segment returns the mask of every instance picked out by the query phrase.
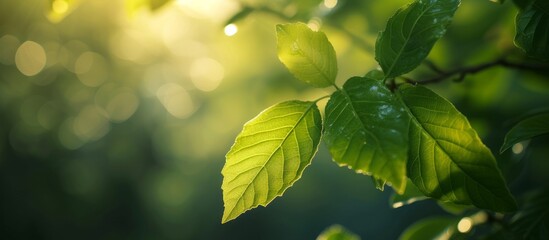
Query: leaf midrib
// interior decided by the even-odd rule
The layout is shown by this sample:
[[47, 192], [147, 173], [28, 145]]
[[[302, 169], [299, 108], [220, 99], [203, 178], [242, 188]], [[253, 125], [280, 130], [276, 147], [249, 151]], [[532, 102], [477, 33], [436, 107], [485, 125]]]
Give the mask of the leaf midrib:
[[405, 37], [405, 42], [402, 47], [397, 54], [397, 55], [394, 60], [386, 74], [386, 76], [391, 74], [396, 64], [403, 52], [410, 39], [412, 34], [415, 30], [415, 28], [420, 19], [422, 18], [424, 14], [434, 6], [434, 3], [433, 5], [427, 6], [427, 8], [423, 11], [421, 13], [419, 17], [415, 20], [413, 25], [412, 26], [411, 30], [406, 38]]
[[[292, 37], [293, 42], [297, 43], [300, 55], [308, 61], [310, 65], [312, 65], [321, 75], [324, 79], [324, 81], [328, 83], [329, 85], [333, 84], [330, 80], [329, 76], [321, 70], [322, 69], [315, 64], [314, 63], [313, 59], [311, 58], [306, 54], [304, 52], [302, 49], [301, 45], [297, 38], [294, 38]], [[281, 27], [281, 31], [283, 31], [286, 35], [291, 36], [287, 31], [282, 28]], [[314, 32], [313, 32], [313, 34], [319, 34]]]
[[[260, 170], [254, 175], [252, 179], [247, 185], [238, 198], [237, 202], [233, 205], [233, 207], [227, 216], [227, 219], [232, 215], [235, 209], [237, 204], [242, 200], [242, 196], [243, 196], [245, 192], [247, 192], [249, 188], [256, 179], [259, 174], [272, 159], [275, 153], [279, 151], [282, 146], [291, 134], [300, 123], [315, 104], [316, 103], [312, 102], [309, 107], [305, 110], [296, 123], [288, 132], [285, 137], [281, 140], [281, 142], [269, 156], [265, 162], [265, 163], [260, 166]], [[264, 204], [268, 204], [268, 201], [267, 203]], [[301, 154], [300, 157], [301, 159]]]
[[354, 116], [358, 119], [361, 124], [361, 128], [367, 133], [374, 138], [377, 148], [380, 149], [381, 153], [386, 156], [388, 156], [387, 155], [381, 146], [379, 139], [369, 130], [365, 127], [366, 125], [358, 115], [355, 107], [353, 104], [353, 102], [347, 92], [343, 87], [342, 89], [338, 91], [341, 91], [343, 95], [349, 103], [350, 107], [352, 108], [352, 112]]
[[[446, 149], [441, 146], [436, 138], [425, 128], [423, 126], [418, 120], [411, 110], [402, 98], [400, 94], [399, 94], [397, 95], [399, 100], [403, 105], [410, 116], [410, 119], [413, 121], [416, 126], [420, 127], [423, 132], [427, 133], [428, 137], [432, 139], [435, 143], [437, 147], [441, 149], [449, 158], [453, 165], [454, 165], [462, 171], [468, 178], [472, 180], [478, 185], [492, 194], [493, 196], [500, 197], [498, 193], [497, 195], [488, 188], [479, 182], [474, 178], [471, 177], [467, 172], [462, 169], [460, 165], [458, 165], [446, 150]], [[437, 174], [436, 169], [435, 170], [435, 174]], [[452, 194], [454, 191], [454, 189], [452, 189]]]

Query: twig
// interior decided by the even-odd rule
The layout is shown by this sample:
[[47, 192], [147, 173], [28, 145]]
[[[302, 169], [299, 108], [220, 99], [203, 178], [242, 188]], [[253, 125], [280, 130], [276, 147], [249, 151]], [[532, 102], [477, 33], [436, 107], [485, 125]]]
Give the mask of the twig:
[[424, 84], [437, 83], [454, 76], [459, 76], [453, 81], [463, 81], [466, 76], [470, 74], [474, 74], [494, 67], [499, 66], [510, 68], [517, 69], [532, 71], [549, 71], [549, 65], [520, 63], [512, 62], [503, 58], [501, 58], [490, 62], [484, 63], [479, 65], [456, 69], [451, 71], [443, 71], [439, 69], [435, 65], [431, 63], [426, 63], [432, 65], [431, 69], [434, 71], [439, 72], [439, 75], [432, 78], [420, 81], [414, 81], [409, 79], [406, 81], [412, 81], [418, 84]]

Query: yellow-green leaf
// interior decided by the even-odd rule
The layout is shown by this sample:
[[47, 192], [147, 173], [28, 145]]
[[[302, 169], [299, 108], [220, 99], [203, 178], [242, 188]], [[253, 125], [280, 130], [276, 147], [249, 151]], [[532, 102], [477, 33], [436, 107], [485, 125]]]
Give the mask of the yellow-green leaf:
[[256, 117], [245, 124], [243, 129], [236, 139], [235, 143], [227, 154], [225, 165], [221, 171], [224, 177], [222, 185], [224, 205], [225, 207], [222, 222], [224, 223], [237, 217], [244, 212], [260, 205], [265, 206], [275, 198], [282, 195], [284, 191], [300, 178], [303, 171], [310, 163], [317, 150], [321, 136], [322, 126], [320, 114], [315, 102], [287, 101], [273, 106], [265, 110]]
[[318, 87], [325, 87], [334, 85], [338, 69], [335, 51], [324, 33], [311, 30], [308, 26], [302, 23], [294, 23], [292, 24], [283, 24], [277, 25], [278, 51], [278, 56], [280, 60], [296, 78], [313, 86]]

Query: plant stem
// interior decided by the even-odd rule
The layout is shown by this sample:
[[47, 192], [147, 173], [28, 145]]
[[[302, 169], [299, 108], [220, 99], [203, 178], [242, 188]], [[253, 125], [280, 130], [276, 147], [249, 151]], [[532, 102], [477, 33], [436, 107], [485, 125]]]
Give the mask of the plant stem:
[[441, 70], [433, 64], [429, 63], [432, 69], [436, 69], [435, 71], [439, 73], [439, 75], [429, 79], [420, 81], [416, 81], [409, 79], [406, 81], [418, 84], [424, 84], [437, 83], [456, 75], [459, 77], [455, 81], [461, 81], [468, 75], [477, 73], [489, 69], [493, 67], [500, 66], [509, 68], [532, 71], [549, 71], [549, 65], [537, 64], [532, 64], [512, 62], [503, 58], [500, 58], [493, 61], [473, 66], [468, 67], [460, 68], [450, 71], [443, 71]]

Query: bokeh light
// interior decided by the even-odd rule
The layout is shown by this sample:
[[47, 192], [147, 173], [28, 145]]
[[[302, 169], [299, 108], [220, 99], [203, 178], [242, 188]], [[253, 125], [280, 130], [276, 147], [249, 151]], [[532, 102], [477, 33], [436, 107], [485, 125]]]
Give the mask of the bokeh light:
[[15, 62], [17, 67], [21, 73], [27, 76], [34, 76], [42, 71], [46, 64], [46, 54], [44, 48], [39, 44], [35, 42], [31, 41], [26, 41], [18, 47], [15, 57]]

